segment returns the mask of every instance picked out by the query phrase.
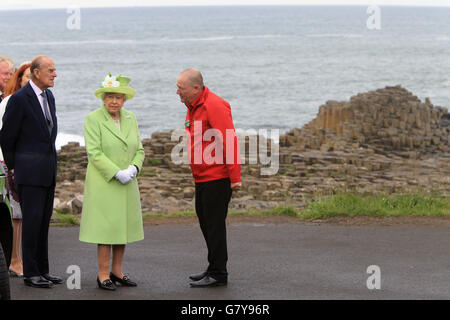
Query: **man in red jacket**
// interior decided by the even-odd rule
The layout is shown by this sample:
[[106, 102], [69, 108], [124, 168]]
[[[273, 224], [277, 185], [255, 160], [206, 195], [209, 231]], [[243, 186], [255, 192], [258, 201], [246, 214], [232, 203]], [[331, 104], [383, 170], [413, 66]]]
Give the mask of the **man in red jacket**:
[[224, 100], [209, 90], [203, 83], [203, 77], [197, 69], [189, 69], [182, 72], [177, 79], [177, 93], [180, 97], [181, 102], [188, 107], [185, 125], [188, 138], [188, 153], [195, 184], [195, 207], [201, 229], [207, 245], [209, 266], [203, 273], [190, 275], [191, 287], [206, 287], [226, 285], [228, 278], [226, 266], [227, 261], [226, 220], [229, 202], [233, 191], [238, 191], [241, 187], [240, 160], [239, 147], [232, 119], [230, 105]]

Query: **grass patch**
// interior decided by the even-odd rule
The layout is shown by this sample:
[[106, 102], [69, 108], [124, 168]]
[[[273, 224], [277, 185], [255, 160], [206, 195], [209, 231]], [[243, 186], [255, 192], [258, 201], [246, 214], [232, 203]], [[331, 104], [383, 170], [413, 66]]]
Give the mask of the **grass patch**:
[[164, 218], [179, 217], [192, 216], [196, 216], [196, 213], [193, 211], [181, 211], [183, 212], [178, 212], [163, 214], [147, 213], [143, 214], [143, 218], [144, 220], [148, 218]]
[[236, 212], [232, 211], [228, 213], [231, 215], [243, 215], [262, 216], [285, 216], [298, 217], [298, 212], [294, 209], [290, 207], [287, 207], [281, 206], [274, 209], [262, 211], [254, 211]]
[[147, 165], [152, 166], [158, 166], [162, 164], [162, 161], [158, 159], [149, 158], [148, 160], [147, 158]]
[[142, 175], [149, 175], [153, 176], [157, 174], [157, 172], [156, 168], [151, 169], [147, 167], [147, 168], [146, 167], [142, 168], [142, 169], [140, 173]]
[[78, 218], [74, 215], [68, 213], [68, 212], [61, 210], [54, 210], [56, 211], [53, 215], [53, 219], [57, 220], [56, 221], [56, 222], [51, 223], [52, 226], [76, 226], [80, 224], [80, 222]]
[[[324, 219], [339, 216], [346, 216], [350, 217], [355, 216], [450, 216], [450, 199], [436, 194], [403, 194], [389, 195], [383, 194], [379, 195], [371, 194], [345, 193], [335, 194], [335, 195], [320, 197], [308, 203], [306, 207], [300, 212], [291, 207], [280, 206], [274, 209], [261, 211], [247, 211], [243, 212], [233, 211], [229, 211], [228, 215], [237, 216], [241, 215], [258, 216], [283, 216], [296, 217], [307, 220], [320, 219]], [[68, 226], [79, 225], [79, 221], [77, 217], [66, 211], [56, 210], [54, 217], [58, 221], [52, 226]], [[196, 217], [195, 211], [190, 210], [165, 214], [143, 213], [143, 219], [158, 218]]]
[[[287, 216], [298, 217], [298, 212], [294, 209], [290, 207], [282, 207], [282, 206], [271, 210], [261, 211], [244, 211], [246, 212], [229, 211], [227, 215], [243, 215], [262, 216], [266, 215], [283, 216]], [[143, 219], [152, 218], [166, 218], [177, 217], [196, 216], [195, 211], [182, 211], [184, 212], [179, 212], [164, 214], [157, 214], [149, 213], [143, 214]]]
[[450, 215], [450, 199], [438, 195], [412, 194], [384, 195], [363, 195], [355, 193], [343, 193], [321, 198], [310, 203], [307, 206], [302, 212], [300, 216], [303, 219], [313, 219], [326, 218], [338, 216], [446, 216]]

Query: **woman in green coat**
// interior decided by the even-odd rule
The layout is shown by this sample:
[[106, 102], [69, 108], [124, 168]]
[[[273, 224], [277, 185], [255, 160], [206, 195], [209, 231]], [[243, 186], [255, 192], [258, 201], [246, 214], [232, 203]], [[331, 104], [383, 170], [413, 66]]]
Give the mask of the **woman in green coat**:
[[[95, 91], [95, 95], [104, 101], [102, 107], [88, 114], [85, 120], [84, 134], [88, 159], [88, 164], [85, 183], [83, 206], [80, 228], [80, 241], [98, 244], [98, 259], [99, 269], [97, 281], [99, 287], [108, 290], [114, 290], [117, 282], [125, 286], [135, 286], [138, 285], [122, 273], [122, 263], [126, 244], [144, 239], [140, 195], [136, 177], [142, 166], [145, 155], [140, 136], [136, 119], [133, 113], [122, 108], [125, 101], [130, 99], [135, 95], [135, 90], [128, 86], [130, 79], [123, 76], [110, 76], [105, 77], [102, 87]], [[108, 267], [112, 250], [112, 263], [111, 272]]]

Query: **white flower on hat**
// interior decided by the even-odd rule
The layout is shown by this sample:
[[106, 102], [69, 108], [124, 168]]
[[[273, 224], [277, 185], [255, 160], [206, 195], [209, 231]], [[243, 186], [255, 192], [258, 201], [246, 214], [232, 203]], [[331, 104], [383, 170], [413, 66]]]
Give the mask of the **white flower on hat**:
[[120, 82], [116, 80], [116, 76], [111, 76], [111, 74], [110, 74], [108, 75], [107, 75], [102, 83], [103, 87], [118, 87], [120, 86]]

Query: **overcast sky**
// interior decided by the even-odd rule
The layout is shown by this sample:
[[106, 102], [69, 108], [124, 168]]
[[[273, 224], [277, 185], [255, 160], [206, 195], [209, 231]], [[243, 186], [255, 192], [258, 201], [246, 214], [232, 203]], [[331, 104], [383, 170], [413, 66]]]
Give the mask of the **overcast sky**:
[[100, 7], [123, 6], [168, 6], [191, 5], [369, 5], [373, 4], [382, 6], [387, 5], [429, 6], [450, 6], [450, 0], [373, 0], [369, 1], [361, 0], [37, 0], [0, 0], [0, 10], [9, 9], [16, 9], [51, 8], [66, 8], [73, 5], [84, 7]]

